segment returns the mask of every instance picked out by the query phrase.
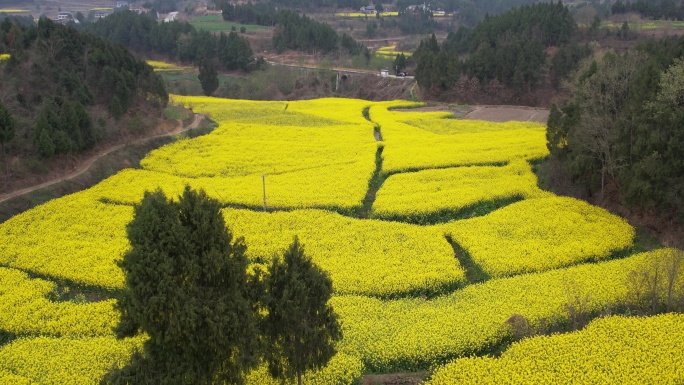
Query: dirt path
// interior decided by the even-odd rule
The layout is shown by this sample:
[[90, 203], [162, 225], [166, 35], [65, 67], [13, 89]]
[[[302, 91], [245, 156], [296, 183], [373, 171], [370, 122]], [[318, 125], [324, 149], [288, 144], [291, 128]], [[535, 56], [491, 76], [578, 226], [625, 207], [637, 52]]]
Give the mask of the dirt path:
[[424, 371], [423, 372], [409, 373], [378, 374], [374, 375], [369, 374], [362, 376], [361, 385], [412, 385], [421, 384], [428, 376], [430, 372]]
[[183, 127], [182, 122], [178, 127], [171, 131], [156, 135], [140, 138], [134, 141], [117, 145], [101, 151], [84, 161], [80, 166], [70, 173], [36, 185], [0, 195], [0, 203], [4, 202], [15, 197], [35, 191], [45, 187], [59, 183], [63, 181], [71, 179], [85, 172], [99, 159], [107, 155], [128, 145], [139, 144], [159, 138], [178, 134], [191, 129], [196, 128], [204, 117], [204, 115], [194, 114], [194, 120], [189, 126]]

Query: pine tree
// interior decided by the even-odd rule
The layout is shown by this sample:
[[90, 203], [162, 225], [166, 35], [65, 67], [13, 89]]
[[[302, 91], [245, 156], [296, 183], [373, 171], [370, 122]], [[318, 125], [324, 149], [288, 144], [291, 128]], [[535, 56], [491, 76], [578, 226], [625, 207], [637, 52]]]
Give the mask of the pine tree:
[[39, 134], [37, 138], [37, 142], [36, 144], [41, 157], [45, 158], [49, 158], [53, 156], [55, 152], [55, 145], [51, 138], [48, 130], [41, 129]]
[[130, 336], [143, 331], [149, 336], [142, 353], [135, 355], [130, 365], [109, 374], [102, 382], [114, 384], [186, 384], [243, 383], [244, 373], [256, 365], [258, 358], [256, 317], [248, 283], [246, 247], [242, 238], [234, 240], [223, 219], [218, 201], [208, 198], [204, 191], [196, 192], [187, 187], [177, 203], [167, 199], [160, 189], [152, 193], [146, 192], [141, 204], [135, 207], [134, 218], [127, 228], [131, 249], [120, 264], [125, 274], [126, 288], [118, 306], [123, 314], [117, 332], [120, 337]]
[[202, 89], [206, 96], [211, 96], [215, 92], [219, 85], [218, 74], [215, 66], [212, 62], [207, 60], [202, 63], [199, 67], [199, 73], [198, 77], [201, 84]]
[[265, 337], [268, 348], [265, 355], [272, 376], [282, 379], [292, 379], [296, 377], [299, 385], [302, 383], [302, 375], [306, 370], [322, 368], [335, 354], [334, 342], [339, 340], [342, 335], [336, 315], [327, 303], [332, 293], [332, 282], [327, 273], [317, 267], [306, 254], [296, 235], [293, 242], [283, 256], [282, 260], [276, 257], [269, 269], [269, 275], [265, 282], [266, 290], [264, 304], [268, 313], [265, 319]]
[[394, 67], [396, 74], [400, 74], [399, 73], [404, 71], [404, 70], [408, 64], [406, 56], [402, 53], [401, 53], [396, 56], [394, 63]]
[[14, 138], [15, 134], [15, 122], [8, 109], [0, 102], [0, 144], [3, 155], [3, 162], [5, 163], [6, 171], [7, 175], [9, 175], [9, 164], [6, 158], [5, 149], [5, 144], [9, 142]]

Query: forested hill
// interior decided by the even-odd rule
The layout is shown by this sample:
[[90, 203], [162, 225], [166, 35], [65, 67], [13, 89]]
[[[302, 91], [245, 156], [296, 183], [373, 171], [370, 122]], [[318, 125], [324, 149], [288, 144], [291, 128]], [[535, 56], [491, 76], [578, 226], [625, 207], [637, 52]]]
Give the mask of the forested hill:
[[617, 201], [631, 208], [647, 210], [670, 219], [679, 226], [684, 225], [684, 37], [669, 37], [658, 41], [652, 41], [624, 53], [610, 52], [582, 64], [572, 82], [571, 87], [574, 91], [570, 99], [552, 107], [548, 123], [548, 145], [552, 159], [560, 163], [576, 184], [583, 186], [587, 193], [608, 200]]
[[42, 18], [33, 26], [22, 26], [6, 18], [0, 25], [0, 53], [10, 54], [9, 58], [0, 63], [0, 103], [6, 107], [14, 123], [13, 130], [6, 129], [7, 135], [2, 135], [4, 149], [18, 164], [27, 159], [46, 159], [61, 154], [74, 154], [90, 148], [100, 141], [117, 136], [125, 129], [141, 129], [141, 123], [129, 124], [131, 120], [141, 120], [141, 116], [159, 116], [169, 99], [163, 82], [144, 61], [137, 60], [124, 48], [93, 36], [80, 33], [74, 29]]
[[[531, 0], [436, 0], [431, 2], [433, 9], [441, 9], [450, 12], [457, 12], [459, 20], [468, 25], [474, 25], [483, 20], [487, 15], [492, 16], [500, 14], [514, 8], [537, 3], [542, 3], [545, 1]], [[397, 3], [401, 9], [409, 5], [421, 3], [414, 0], [398, 0]]]
[[[456, 33], [451, 33], [441, 47], [434, 37], [423, 41], [412, 57], [416, 64], [416, 78], [420, 86], [435, 95], [454, 90], [461, 94], [466, 94], [471, 91], [457, 91], [466, 85], [468, 89], [474, 88], [491, 89], [493, 94], [501, 94], [500, 89], [504, 87], [518, 95], [528, 93], [544, 81], [543, 75], [548, 69], [552, 77], [562, 77], [569, 71], [565, 66], [572, 66], [589, 53], [577, 46], [573, 47], [568, 55], [564, 52], [576, 29], [576, 25], [567, 7], [560, 3], [542, 3], [513, 9], [497, 16], [489, 17], [472, 29], [461, 27]], [[563, 46], [559, 53], [563, 59], [560, 63], [551, 62], [548, 68], [546, 49], [552, 46]]]
[[204, 30], [197, 31], [190, 23], [179, 21], [160, 23], [152, 16], [147, 14], [140, 14], [130, 11], [120, 11], [87, 26], [86, 30], [90, 33], [126, 47], [137, 54], [148, 56], [153, 53], [163, 55], [169, 60], [198, 65], [207, 61], [216, 62], [219, 68], [227, 70], [239, 70], [248, 71], [257, 68], [263, 64], [263, 60], [255, 60], [252, 49], [248, 41], [234, 32], [216, 35]]
[[327, 23], [319, 22], [308, 17], [291, 10], [285, 9], [278, 10], [275, 5], [264, 3], [250, 4], [233, 4], [226, 0], [221, 0], [216, 3], [222, 10], [224, 20], [238, 22], [244, 24], [255, 24], [276, 27], [272, 40], [274, 48], [280, 53], [288, 49], [304, 51], [310, 53], [328, 53], [340, 48], [351, 55], [365, 55], [367, 58], [370, 54], [366, 46], [355, 41], [351, 36], [344, 33], [340, 35]]

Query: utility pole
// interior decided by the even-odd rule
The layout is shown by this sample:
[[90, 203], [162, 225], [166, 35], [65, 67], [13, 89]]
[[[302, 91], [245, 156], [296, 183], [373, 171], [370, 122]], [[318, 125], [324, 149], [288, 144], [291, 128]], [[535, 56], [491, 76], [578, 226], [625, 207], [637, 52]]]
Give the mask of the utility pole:
[[266, 191], [266, 185], [265, 180], [266, 174], [262, 175], [263, 194], [263, 199], [264, 211], [267, 211]]

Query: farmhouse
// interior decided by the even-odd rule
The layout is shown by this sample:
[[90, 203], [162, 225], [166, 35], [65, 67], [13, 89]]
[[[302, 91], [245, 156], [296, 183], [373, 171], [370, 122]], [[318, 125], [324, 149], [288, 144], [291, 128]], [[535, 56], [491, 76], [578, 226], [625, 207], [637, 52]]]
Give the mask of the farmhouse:
[[178, 16], [179, 12], [171, 12], [164, 18], [164, 22], [173, 22], [176, 18]]
[[58, 14], [57, 21], [63, 23], [65, 23], [74, 19], [73, 15], [69, 12], [59, 12]]
[[368, 6], [364, 6], [360, 8], [360, 12], [364, 13], [365, 14], [376, 14], [377, 12], [374, 5], [370, 5]]

